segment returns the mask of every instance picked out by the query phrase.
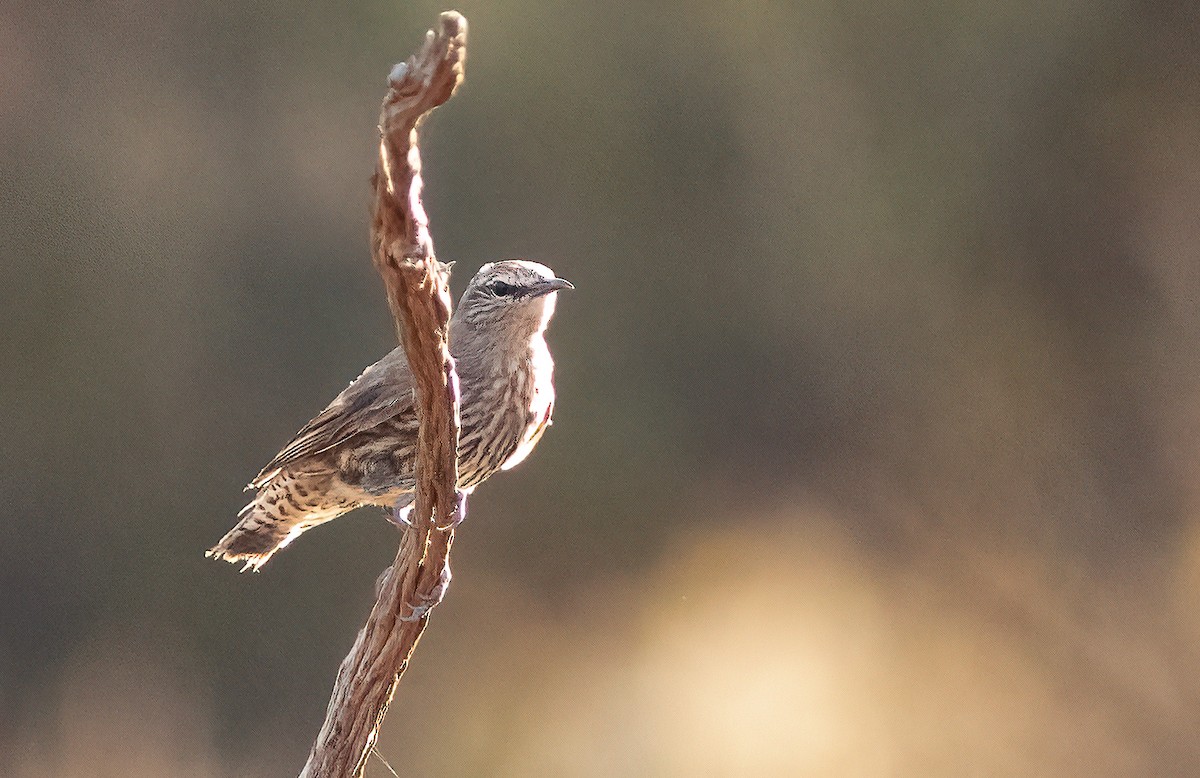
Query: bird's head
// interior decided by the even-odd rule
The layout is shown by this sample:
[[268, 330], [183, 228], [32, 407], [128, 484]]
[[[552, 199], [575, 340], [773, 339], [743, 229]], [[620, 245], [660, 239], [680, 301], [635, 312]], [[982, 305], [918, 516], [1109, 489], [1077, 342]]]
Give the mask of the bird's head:
[[529, 337], [544, 330], [554, 312], [558, 290], [575, 288], [570, 282], [558, 277], [545, 265], [526, 260], [510, 259], [484, 265], [472, 279], [461, 299], [454, 316], [478, 328], [503, 328], [512, 330], [517, 337]]

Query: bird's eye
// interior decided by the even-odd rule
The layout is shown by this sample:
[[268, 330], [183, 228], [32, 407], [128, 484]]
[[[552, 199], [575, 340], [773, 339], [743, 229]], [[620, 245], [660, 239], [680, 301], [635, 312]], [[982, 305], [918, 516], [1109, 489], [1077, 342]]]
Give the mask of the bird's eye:
[[495, 281], [490, 286], [491, 291], [497, 296], [508, 296], [514, 294], [516, 291], [516, 287], [501, 281]]

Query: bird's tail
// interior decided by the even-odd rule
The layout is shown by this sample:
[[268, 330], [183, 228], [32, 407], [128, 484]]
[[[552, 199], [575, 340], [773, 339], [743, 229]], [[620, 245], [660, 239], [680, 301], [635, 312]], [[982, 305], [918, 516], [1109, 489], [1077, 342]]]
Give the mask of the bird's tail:
[[256, 498], [239, 512], [239, 522], [214, 546], [205, 553], [207, 557], [243, 564], [242, 571], [250, 570], [257, 571], [277, 552], [309, 528], [340, 515], [346, 509], [324, 512], [298, 511], [294, 502], [289, 506], [287, 498], [288, 484], [276, 482], [265, 487]]
[[237, 525], [224, 535], [218, 543], [206, 552], [207, 557], [225, 560], [235, 564], [244, 562], [242, 571], [251, 570], [258, 571], [274, 553], [290, 541], [291, 528], [267, 514], [255, 503], [251, 503], [238, 515], [242, 518]]

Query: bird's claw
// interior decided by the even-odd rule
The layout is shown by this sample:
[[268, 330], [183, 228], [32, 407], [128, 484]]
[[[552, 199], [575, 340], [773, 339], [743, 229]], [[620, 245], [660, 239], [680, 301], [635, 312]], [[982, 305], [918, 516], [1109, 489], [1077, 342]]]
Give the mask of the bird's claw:
[[[407, 502], [398, 502], [391, 510], [386, 513], [387, 519], [402, 530], [414, 526], [410, 516], [415, 505], [411, 500]], [[437, 526], [437, 529], [444, 531], [458, 527], [465, 520], [467, 499], [466, 492], [457, 491], [455, 507], [451, 516], [449, 523], [443, 526]]]
[[388, 520], [403, 530], [412, 526], [412, 522], [409, 518], [414, 505], [410, 502], [406, 504], [397, 503], [394, 508], [386, 513]]
[[443, 531], [457, 528], [466, 519], [467, 503], [467, 491], [456, 491], [456, 501], [454, 510], [449, 523], [443, 526], [436, 527]]
[[434, 607], [441, 603], [452, 579], [449, 562], [447, 559], [432, 590], [427, 593], [416, 592], [418, 603], [408, 603], [409, 615], [399, 615], [399, 620], [403, 622], [413, 622], [425, 618]]

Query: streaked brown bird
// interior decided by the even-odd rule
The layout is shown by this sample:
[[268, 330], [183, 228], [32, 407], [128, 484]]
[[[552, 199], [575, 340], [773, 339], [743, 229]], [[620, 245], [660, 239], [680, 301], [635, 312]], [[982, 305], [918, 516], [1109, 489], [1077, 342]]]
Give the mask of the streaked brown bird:
[[[414, 402], [412, 377], [402, 348], [397, 348], [368, 368], [297, 434], [246, 488], [258, 490], [254, 499], [239, 512], [239, 523], [205, 554], [258, 570], [278, 551], [305, 531], [363, 505], [390, 507], [401, 521], [411, 508], [418, 423]], [[574, 287], [542, 264], [523, 260], [507, 260], [484, 265], [468, 285], [450, 322], [449, 343], [460, 381], [459, 490], [468, 493], [498, 470], [509, 469], [526, 458], [550, 424], [554, 404], [553, 363], [543, 335], [555, 309], [557, 291]]]

